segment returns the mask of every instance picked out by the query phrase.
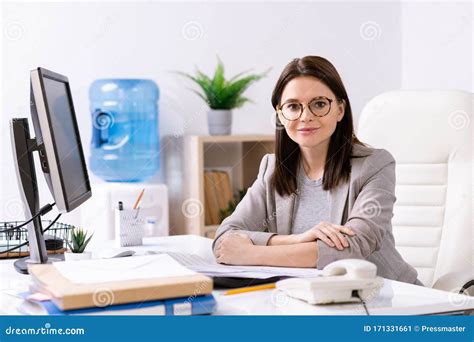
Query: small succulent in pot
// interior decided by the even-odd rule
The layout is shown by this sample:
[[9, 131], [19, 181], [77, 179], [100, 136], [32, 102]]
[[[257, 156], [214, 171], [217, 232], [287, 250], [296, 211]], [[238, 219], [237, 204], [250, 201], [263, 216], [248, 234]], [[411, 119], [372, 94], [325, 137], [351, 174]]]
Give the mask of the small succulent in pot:
[[87, 231], [81, 228], [73, 228], [71, 235], [71, 242], [67, 241], [66, 242], [71, 252], [66, 252], [65, 255], [66, 260], [71, 260], [88, 259], [92, 256], [90, 252], [85, 252], [85, 249], [89, 243], [93, 235], [94, 234], [88, 235]]

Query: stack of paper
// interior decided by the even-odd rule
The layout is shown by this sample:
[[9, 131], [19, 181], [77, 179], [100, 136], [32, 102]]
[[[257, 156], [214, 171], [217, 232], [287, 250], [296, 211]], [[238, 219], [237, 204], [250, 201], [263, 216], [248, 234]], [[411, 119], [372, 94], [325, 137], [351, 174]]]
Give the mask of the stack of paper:
[[182, 265], [189, 269], [211, 277], [229, 277], [252, 278], [264, 279], [277, 276], [300, 277], [315, 277], [320, 275], [321, 271], [314, 268], [295, 268], [279, 267], [257, 266], [233, 266], [220, 264], [214, 261], [209, 261], [197, 255], [173, 252], [165, 252]]
[[73, 261], [65, 262], [56, 262], [52, 264], [59, 273], [73, 283], [87, 284], [136, 280], [154, 279], [185, 276], [194, 276], [198, 273], [187, 268], [179, 263], [171, 257], [165, 254], [157, 254], [159, 255], [104, 259], [96, 259], [84, 260], [80, 262]]

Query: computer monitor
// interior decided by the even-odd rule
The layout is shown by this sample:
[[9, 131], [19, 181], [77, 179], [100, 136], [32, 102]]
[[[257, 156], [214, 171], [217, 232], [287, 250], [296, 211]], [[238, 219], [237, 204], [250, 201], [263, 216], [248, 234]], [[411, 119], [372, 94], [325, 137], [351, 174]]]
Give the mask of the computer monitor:
[[[21, 197], [24, 203], [26, 220], [34, 217], [39, 211], [39, 196], [33, 156], [33, 151], [38, 151], [41, 168], [45, 176], [48, 186], [60, 213], [70, 212], [79, 206], [91, 196], [91, 189], [75, 113], [69, 82], [67, 77], [43, 68], [38, 68], [30, 72], [30, 109], [36, 138], [30, 139], [28, 120], [24, 118], [12, 120], [11, 125], [13, 149]], [[15, 267], [19, 272], [27, 273], [27, 263], [48, 263], [48, 258], [42, 232], [41, 217], [37, 218], [27, 225], [30, 254], [30, 258], [17, 260]]]

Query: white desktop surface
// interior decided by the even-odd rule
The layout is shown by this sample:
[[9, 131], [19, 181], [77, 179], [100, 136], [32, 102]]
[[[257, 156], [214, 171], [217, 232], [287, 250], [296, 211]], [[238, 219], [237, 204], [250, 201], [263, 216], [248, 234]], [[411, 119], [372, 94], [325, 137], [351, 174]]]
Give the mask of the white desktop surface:
[[[367, 306], [371, 315], [420, 315], [446, 313], [474, 309], [474, 297], [469, 297], [447, 292], [385, 279], [383, 288], [379, 296], [368, 302]], [[214, 294], [217, 300], [217, 308], [214, 315], [366, 315], [361, 303], [352, 304], [310, 305], [302, 301], [290, 298], [276, 289], [232, 295], [223, 295], [224, 290], [215, 290]], [[136, 251], [138, 255], [143, 254], [147, 251], [171, 251], [195, 254], [207, 259], [213, 258], [211, 246], [213, 240], [193, 235], [146, 238], [143, 246], [130, 248]], [[28, 289], [30, 277], [16, 272], [13, 266], [13, 260], [1, 260], [0, 265], [0, 314], [19, 314], [16, 308], [21, 300], [15, 294]], [[99, 252], [105, 248], [113, 247], [113, 241], [108, 241], [95, 251]]]

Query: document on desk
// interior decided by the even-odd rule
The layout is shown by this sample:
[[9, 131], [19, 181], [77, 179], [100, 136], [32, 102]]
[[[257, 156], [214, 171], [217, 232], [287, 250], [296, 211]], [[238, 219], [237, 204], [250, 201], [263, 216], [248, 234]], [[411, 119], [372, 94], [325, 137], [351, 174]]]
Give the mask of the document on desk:
[[220, 264], [214, 261], [209, 261], [197, 255], [173, 252], [160, 252], [157, 254], [166, 253], [186, 268], [211, 277], [230, 277], [253, 278], [263, 279], [278, 276], [301, 277], [316, 277], [320, 275], [321, 271], [314, 268], [295, 268], [279, 267], [257, 266], [237, 266]]
[[179, 263], [171, 257], [165, 254], [157, 254], [159, 255], [128, 257], [109, 259], [96, 259], [77, 261], [56, 262], [52, 265], [66, 278], [73, 283], [90, 284], [106, 282], [145, 279], [153, 279], [169, 277], [196, 275], [196, 272], [189, 269]]

